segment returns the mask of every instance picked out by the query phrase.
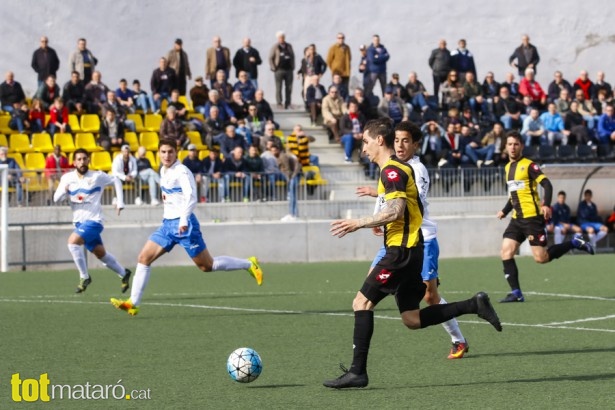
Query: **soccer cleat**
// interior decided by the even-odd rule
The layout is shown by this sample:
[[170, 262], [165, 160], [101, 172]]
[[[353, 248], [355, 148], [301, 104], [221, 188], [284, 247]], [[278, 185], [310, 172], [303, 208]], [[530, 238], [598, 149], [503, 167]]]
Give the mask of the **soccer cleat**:
[[459, 359], [463, 358], [465, 353], [469, 352], [469, 344], [466, 339], [464, 342], [457, 342], [453, 343], [451, 350], [447, 358], [450, 359]]
[[121, 278], [121, 292], [124, 293], [129, 289], [129, 280], [131, 276], [132, 273], [131, 270], [127, 269], [125, 269], [125, 273], [124, 277]]
[[472, 298], [475, 300], [477, 308], [477, 315], [481, 318], [489, 322], [498, 332], [502, 332], [502, 327], [499, 319], [496, 312], [491, 303], [488, 295], [484, 292], [479, 292]]
[[595, 252], [593, 245], [589, 242], [584, 239], [582, 233], [578, 233], [573, 236], [572, 243], [574, 248], [582, 250], [594, 256]]
[[139, 308], [138, 306], [134, 306], [130, 300], [131, 299], [124, 300], [113, 298], [111, 298], [110, 301], [112, 305], [118, 309], [126, 311], [129, 315], [134, 316], [136, 316], [139, 312]]
[[263, 273], [259, 265], [257, 258], [254, 255], [253, 257], [249, 257], [248, 259], [251, 263], [251, 265], [248, 271], [252, 277], [254, 277], [257, 283], [258, 286], [262, 285], [263, 277]]
[[92, 281], [91, 277], [89, 277], [85, 279], [81, 278], [80, 281], [80, 282], [75, 291], [75, 293], [80, 293], [85, 292], [85, 291], [87, 288], [92, 282]]
[[343, 373], [340, 377], [331, 380], [327, 380], [323, 382], [323, 386], [331, 388], [341, 389], [344, 388], [362, 388], [368, 386], [368, 377], [367, 373], [361, 374], [360, 375], [352, 373], [346, 369], [343, 365], [340, 364], [340, 367]]
[[503, 303], [524, 302], [524, 298], [521, 294], [521, 296], [518, 296], [513, 293], [509, 293], [505, 298], [500, 300], [501, 301], [498, 302]]

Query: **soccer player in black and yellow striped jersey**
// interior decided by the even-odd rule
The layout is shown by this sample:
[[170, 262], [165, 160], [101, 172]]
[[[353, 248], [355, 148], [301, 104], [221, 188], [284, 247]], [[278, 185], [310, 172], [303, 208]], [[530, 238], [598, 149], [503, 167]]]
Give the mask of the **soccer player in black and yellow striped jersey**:
[[423, 299], [426, 287], [421, 276], [423, 261], [423, 237], [420, 229], [423, 211], [412, 168], [394, 156], [393, 148], [395, 136], [392, 123], [387, 118], [367, 122], [363, 134], [363, 153], [381, 168], [378, 191], [384, 195], [384, 203], [379, 212], [365, 218], [337, 220], [331, 223], [331, 234], [340, 238], [361, 228], [384, 227], [385, 254], [368, 275], [352, 303], [355, 316], [353, 341], [354, 347], [352, 364], [349, 370], [344, 369], [344, 374], [336, 379], [324, 381], [324, 386], [334, 388], [366, 387], [368, 383], [367, 359], [374, 323], [373, 310], [380, 301], [390, 294], [394, 294], [403, 323], [410, 329], [418, 329], [442, 323], [460, 315], [473, 313], [491, 323], [499, 332], [503, 328], [487, 294], [480, 292], [468, 300], [446, 304], [436, 304], [419, 310], [419, 303]]
[[[542, 171], [539, 165], [522, 156], [523, 146], [521, 134], [516, 131], [512, 131], [507, 134], [506, 149], [510, 161], [505, 167], [505, 176], [508, 189], [509, 197], [504, 208], [497, 213], [498, 219], [503, 219], [509, 212], [513, 211], [511, 220], [503, 235], [501, 254], [505, 277], [511, 288], [511, 292], [499, 302], [505, 303], [512, 302], [524, 302], [524, 297], [520, 288], [517, 266], [514, 257], [518, 250], [521, 243], [528, 238], [534, 259], [538, 263], [547, 263], [562, 256], [573, 248], [581, 249], [591, 254], [595, 253], [593, 247], [583, 239], [582, 234], [576, 234], [571, 241], [547, 247], [546, 223], [551, 217], [552, 184]], [[544, 194], [541, 201], [538, 191], [538, 184], [543, 188]]]

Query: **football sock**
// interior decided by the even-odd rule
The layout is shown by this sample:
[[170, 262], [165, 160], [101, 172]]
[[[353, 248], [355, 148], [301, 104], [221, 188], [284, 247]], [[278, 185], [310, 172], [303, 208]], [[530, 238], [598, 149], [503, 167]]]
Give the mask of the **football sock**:
[[476, 305], [472, 299], [467, 299], [469, 300], [444, 304], [432, 305], [420, 310], [419, 312], [421, 328], [443, 323], [463, 314], [475, 313], [477, 308]]
[[560, 244], [562, 243], [564, 239], [564, 235], [562, 232], [562, 228], [559, 226], [554, 226], [554, 243], [556, 244]]
[[251, 263], [249, 260], [227, 256], [218, 256], [213, 258], [212, 271], [225, 271], [242, 270], [246, 270], [251, 267]]
[[594, 245], [603, 238], [607, 235], [607, 232], [601, 230], [596, 233], [596, 234], [594, 242]]
[[89, 278], [85, 256], [83, 248], [81, 245], [72, 244], [68, 244], [68, 248], [71, 254], [79, 272], [80, 278], [85, 279]]
[[518, 275], [518, 270], [515, 259], [510, 259], [508, 260], [503, 260], [504, 275], [509, 285], [512, 290], [519, 290], [520, 288], [519, 280]]
[[568, 252], [573, 248], [573, 244], [572, 241], [567, 241], [567, 242], [556, 245], [554, 245], [548, 248], [547, 252], [549, 256], [550, 261], [558, 258], [562, 256]]
[[594, 233], [588, 233], [588, 237], [591, 244], [595, 249], [596, 246], [596, 234]]
[[138, 263], [137, 265], [132, 283], [130, 299], [134, 307], [139, 305], [144, 291], [148, 283], [152, 267]]
[[121, 266], [113, 255], [108, 252], [106, 252], [106, 253], [100, 260], [105, 266], [117, 273], [120, 277], [124, 277], [125, 273], [125, 269]]
[[[447, 332], [451, 337], [452, 343], [459, 342], [465, 342], [465, 339], [462, 334], [456, 319], [451, 319], [441, 324]], [[438, 304], [448, 304], [443, 297]]]
[[366, 310], [361, 311], [355, 311], [355, 319], [353, 341], [353, 361], [349, 371], [355, 374], [362, 374], [366, 373], [367, 358], [371, 339], [374, 327], [374, 311]]

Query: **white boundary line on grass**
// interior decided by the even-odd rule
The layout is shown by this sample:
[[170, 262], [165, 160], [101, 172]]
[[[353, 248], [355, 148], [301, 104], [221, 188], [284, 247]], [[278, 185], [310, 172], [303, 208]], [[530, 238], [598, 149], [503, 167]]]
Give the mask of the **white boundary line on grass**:
[[[354, 317], [353, 313], [313, 312], [302, 311], [250, 308], [244, 308], [236, 307], [170, 303], [152, 302], [147, 304], [148, 306], [171, 307], [190, 308], [212, 310], [220, 310], [259, 313], [285, 314], [294, 315], [312, 315], [333, 316]], [[501, 323], [505, 326], [541, 328], [560, 329], [611, 333], [615, 333], [615, 329], [607, 329], [576, 327], [563, 326], [569, 324], [614, 319], [615, 315], [607, 315], [609, 316], [580, 319], [562, 322], [555, 322], [544, 324]], [[100, 302], [77, 300], [27, 299], [16, 299], [0, 298], [0, 303], [47, 303], [70, 304], [91, 304], [95, 305], [100, 304], [106, 305], [109, 302]], [[462, 323], [488, 325], [486, 321], [462, 320], [458, 321]], [[375, 315], [376, 318], [387, 320], [401, 320], [398, 317]]]

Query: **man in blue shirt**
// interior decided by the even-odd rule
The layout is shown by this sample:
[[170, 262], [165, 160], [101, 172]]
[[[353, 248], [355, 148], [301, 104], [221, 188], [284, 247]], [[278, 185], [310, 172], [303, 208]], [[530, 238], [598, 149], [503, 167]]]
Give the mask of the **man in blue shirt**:
[[592, 201], [593, 192], [589, 189], [584, 190], [584, 199], [579, 204], [577, 211], [577, 220], [582, 230], [588, 234], [589, 240], [593, 247], [596, 248], [596, 243], [607, 235], [608, 231], [607, 226], [603, 224], [603, 219], [599, 216], [596, 205]]
[[544, 126], [546, 141], [549, 145], [553, 145], [556, 142], [561, 142], [562, 145], [566, 145], [570, 131], [565, 129], [563, 120], [561, 116], [557, 111], [555, 103], [549, 103], [547, 112], [543, 113], [540, 118]]
[[607, 144], [615, 142], [615, 108], [611, 105], [607, 105], [604, 113], [600, 117], [598, 121], [598, 134], [601, 144]]
[[566, 203], [566, 195], [565, 191], [558, 191], [557, 202], [552, 207], [552, 214], [551, 223], [547, 226], [547, 230], [554, 233], [554, 243], [557, 244], [563, 243], [565, 235], [569, 232], [578, 233], [582, 233], [581, 227], [571, 222], [571, 211], [569, 207]]

